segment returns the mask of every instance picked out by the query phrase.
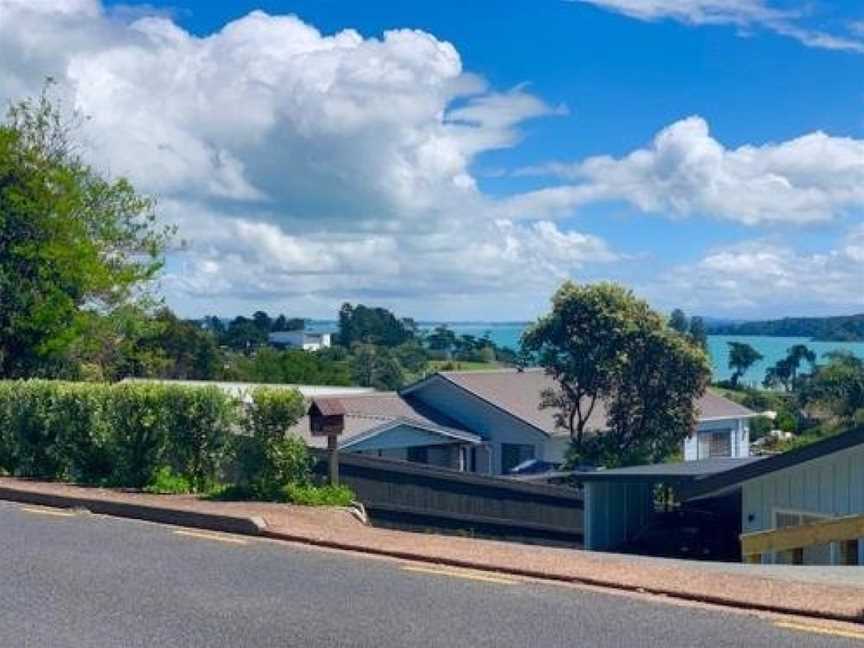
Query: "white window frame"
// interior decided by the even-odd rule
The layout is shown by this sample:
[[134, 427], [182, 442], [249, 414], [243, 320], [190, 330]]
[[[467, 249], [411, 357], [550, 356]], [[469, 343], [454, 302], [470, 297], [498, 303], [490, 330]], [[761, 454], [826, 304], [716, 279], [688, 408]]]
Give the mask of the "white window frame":
[[[777, 514], [794, 515], [799, 516], [799, 522], [803, 522], [803, 517], [815, 518], [816, 521], [830, 519], [834, 517], [832, 514], [820, 513], [798, 509], [792, 509], [780, 507], [774, 507], [772, 510], [772, 530], [776, 530], [780, 528], [777, 524]], [[796, 527], [783, 527], [786, 528], [797, 528], [804, 525], [803, 523], [799, 523]]]

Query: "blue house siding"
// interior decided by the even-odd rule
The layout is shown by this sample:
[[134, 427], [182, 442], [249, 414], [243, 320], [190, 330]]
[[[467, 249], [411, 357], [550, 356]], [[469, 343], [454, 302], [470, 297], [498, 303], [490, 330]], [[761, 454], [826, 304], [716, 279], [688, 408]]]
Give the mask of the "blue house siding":
[[530, 425], [463, 391], [439, 376], [435, 376], [424, 384], [411, 392], [411, 396], [445, 414], [484, 439], [486, 445], [477, 452], [477, 472], [486, 473], [491, 462], [492, 474], [502, 474], [502, 444], [507, 443], [529, 445], [533, 446], [535, 458], [551, 461], [560, 461], [560, 444], [550, 442], [550, 437]]

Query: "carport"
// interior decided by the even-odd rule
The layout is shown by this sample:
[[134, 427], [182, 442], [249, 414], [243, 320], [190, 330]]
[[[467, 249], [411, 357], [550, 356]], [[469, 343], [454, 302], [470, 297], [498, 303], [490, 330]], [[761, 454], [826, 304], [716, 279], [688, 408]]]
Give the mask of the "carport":
[[608, 551], [615, 550], [630, 541], [647, 523], [656, 509], [655, 493], [658, 487], [671, 488], [679, 499], [703, 479], [758, 461], [760, 457], [743, 458], [717, 458], [666, 464], [653, 464], [615, 469], [571, 472], [571, 479], [584, 485], [584, 547], [589, 550]]

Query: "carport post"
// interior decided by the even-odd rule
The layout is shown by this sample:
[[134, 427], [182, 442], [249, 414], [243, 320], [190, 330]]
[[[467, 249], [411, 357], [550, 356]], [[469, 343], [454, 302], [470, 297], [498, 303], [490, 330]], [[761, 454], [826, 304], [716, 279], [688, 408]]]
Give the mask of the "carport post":
[[864, 537], [858, 539], [858, 566], [864, 566]]

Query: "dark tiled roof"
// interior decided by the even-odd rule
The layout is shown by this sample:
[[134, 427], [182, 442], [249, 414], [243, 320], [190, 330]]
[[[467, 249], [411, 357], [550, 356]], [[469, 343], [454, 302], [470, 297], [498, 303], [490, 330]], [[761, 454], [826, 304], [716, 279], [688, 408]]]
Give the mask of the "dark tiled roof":
[[[567, 433], [555, 426], [554, 409], [539, 409], [540, 391], [555, 386], [555, 381], [541, 369], [528, 369], [521, 371], [514, 369], [501, 370], [469, 372], [451, 371], [439, 372], [441, 377], [550, 435], [561, 435]], [[707, 420], [753, 416], [754, 412], [709, 390], [698, 402], [700, 420]], [[606, 411], [602, 402], [597, 402], [589, 419], [587, 429], [597, 431], [606, 429]]]

